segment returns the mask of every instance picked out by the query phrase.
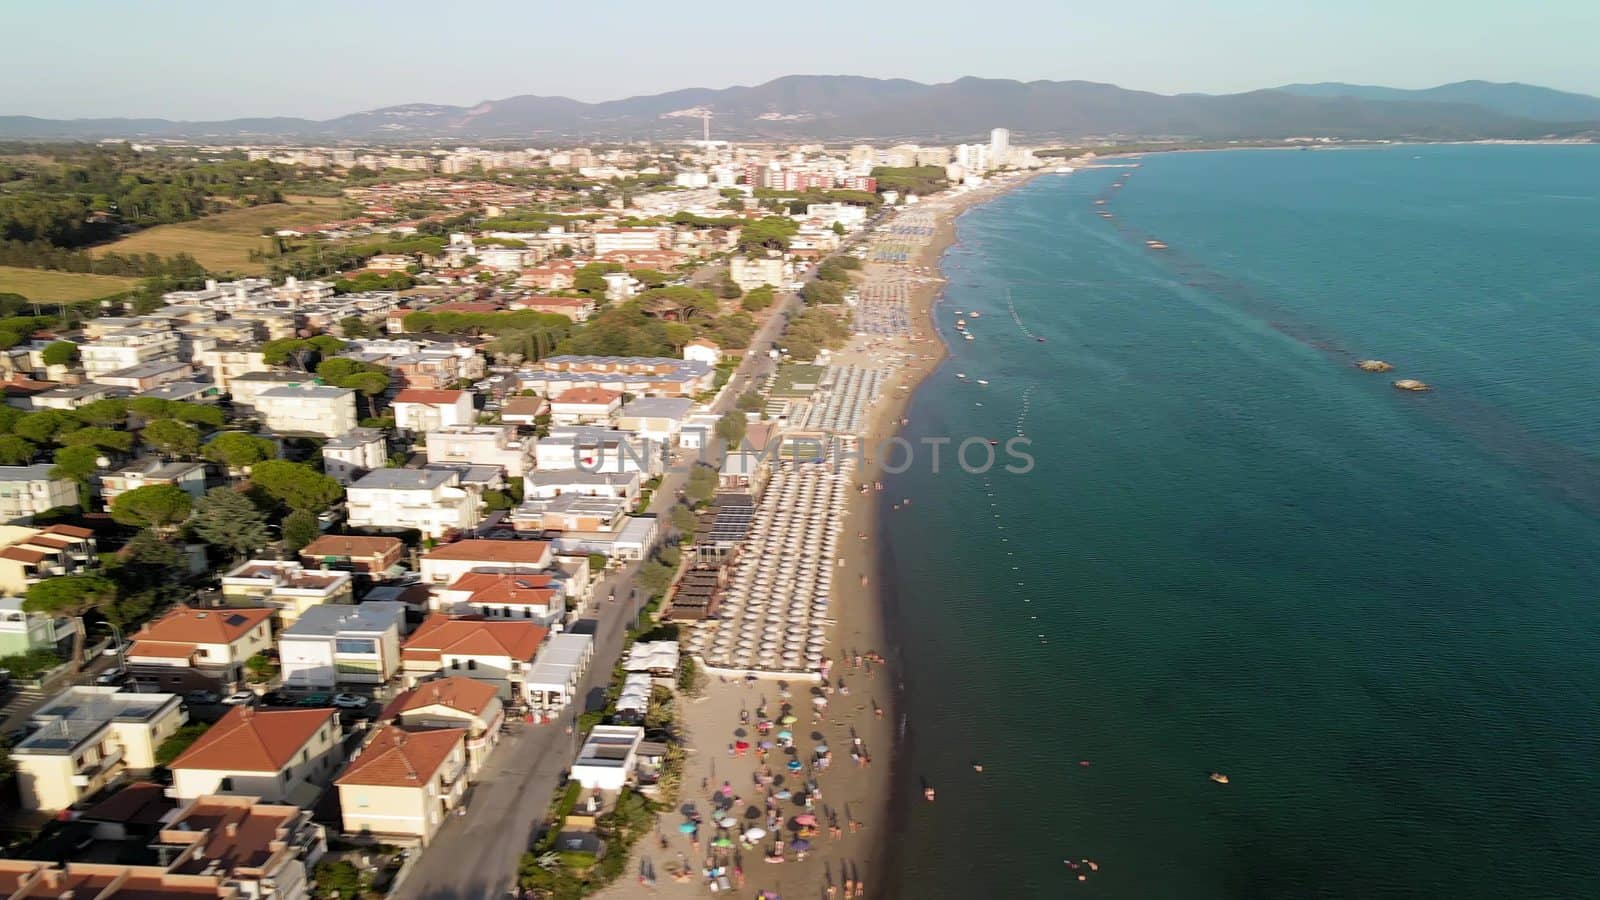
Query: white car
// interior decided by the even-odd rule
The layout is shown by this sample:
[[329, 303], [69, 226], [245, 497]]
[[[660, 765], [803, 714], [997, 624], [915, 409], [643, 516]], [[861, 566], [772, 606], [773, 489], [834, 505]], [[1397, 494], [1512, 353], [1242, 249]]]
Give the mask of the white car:
[[244, 690], [229, 695], [221, 700], [222, 704], [229, 705], [248, 706], [255, 705], [259, 700], [259, 696], [252, 691]]
[[348, 693], [337, 693], [332, 699], [333, 705], [339, 708], [357, 710], [366, 708], [369, 702], [368, 698], [359, 695]]

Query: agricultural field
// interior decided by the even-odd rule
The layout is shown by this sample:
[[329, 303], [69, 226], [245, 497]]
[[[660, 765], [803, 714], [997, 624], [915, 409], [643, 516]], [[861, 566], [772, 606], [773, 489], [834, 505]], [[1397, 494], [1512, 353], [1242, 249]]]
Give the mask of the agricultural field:
[[135, 233], [96, 248], [96, 252], [131, 254], [152, 253], [164, 257], [187, 252], [209, 271], [257, 274], [265, 272], [265, 262], [250, 260], [250, 250], [266, 250], [268, 245], [262, 234], [263, 228], [315, 224], [339, 218], [340, 197], [288, 197], [289, 203], [249, 207], [211, 215], [194, 221], [158, 226]]
[[35, 301], [50, 303], [63, 303], [103, 298], [129, 290], [137, 285], [138, 279], [132, 278], [15, 267], [0, 266], [0, 293], [16, 293]]

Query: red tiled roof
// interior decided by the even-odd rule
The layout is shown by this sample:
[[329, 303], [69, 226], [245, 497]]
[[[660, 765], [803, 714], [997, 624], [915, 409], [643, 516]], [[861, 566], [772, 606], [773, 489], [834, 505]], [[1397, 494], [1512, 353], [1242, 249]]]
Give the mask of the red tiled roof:
[[385, 725], [336, 780], [336, 784], [364, 785], [390, 787], [424, 787], [444, 765], [456, 748], [462, 745], [467, 734], [465, 729], [436, 729], [408, 732], [394, 725]]
[[263, 709], [235, 706], [171, 764], [170, 769], [196, 769], [253, 772], [277, 772], [292, 761], [294, 757], [318, 731], [337, 716], [336, 709]]
[[540, 565], [546, 562], [550, 553], [550, 543], [543, 541], [467, 539], [437, 547], [423, 555], [422, 560], [443, 560], [479, 562], [512, 563], [526, 565]]
[[161, 618], [152, 621], [132, 637], [134, 641], [146, 641], [188, 643], [230, 643], [244, 636], [273, 615], [276, 610], [264, 608], [253, 608], [202, 610], [180, 606]]
[[92, 530], [80, 527], [63, 524], [55, 524], [42, 529], [46, 533], [59, 534], [81, 539], [85, 539], [95, 536]]
[[197, 645], [193, 643], [174, 643], [145, 640], [140, 640], [133, 643], [127, 652], [128, 657], [147, 658], [187, 659], [194, 655], [197, 649]]
[[398, 695], [384, 708], [383, 715], [388, 718], [393, 718], [403, 713], [438, 706], [446, 707], [475, 715], [481, 715], [498, 695], [498, 690], [493, 685], [463, 676], [452, 676], [421, 683], [414, 688]]
[[548, 630], [529, 621], [489, 621], [478, 618], [455, 618], [437, 613], [429, 616], [404, 645], [402, 652], [403, 658], [425, 661], [438, 660], [444, 654], [458, 655], [501, 656], [524, 661], [531, 660], [544, 640]]
[[608, 404], [621, 398], [622, 394], [618, 391], [595, 387], [581, 386], [569, 388], [552, 398], [554, 403], [584, 404]]
[[342, 535], [323, 535], [301, 549], [300, 554], [304, 557], [358, 557], [381, 556], [403, 545], [399, 539], [389, 537]]
[[470, 602], [479, 603], [548, 606], [557, 592], [552, 586], [554, 582], [552, 576], [544, 574], [522, 574], [499, 572], [465, 573], [449, 586], [450, 590], [471, 592]]

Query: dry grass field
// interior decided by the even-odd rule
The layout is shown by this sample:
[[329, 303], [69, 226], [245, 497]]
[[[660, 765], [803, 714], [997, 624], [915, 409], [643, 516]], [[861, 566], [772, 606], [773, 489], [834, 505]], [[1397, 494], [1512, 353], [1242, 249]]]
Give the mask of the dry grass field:
[[132, 254], [154, 253], [163, 257], [187, 252], [209, 271], [257, 274], [265, 271], [264, 263], [249, 260], [250, 251], [267, 249], [262, 228], [315, 224], [338, 218], [339, 198], [309, 197], [291, 197], [288, 203], [245, 208], [212, 215], [194, 221], [160, 226], [141, 231], [97, 248], [97, 252]]
[[120, 293], [134, 287], [139, 280], [131, 278], [14, 267], [0, 266], [0, 293], [16, 293], [38, 302], [59, 303], [97, 299]]

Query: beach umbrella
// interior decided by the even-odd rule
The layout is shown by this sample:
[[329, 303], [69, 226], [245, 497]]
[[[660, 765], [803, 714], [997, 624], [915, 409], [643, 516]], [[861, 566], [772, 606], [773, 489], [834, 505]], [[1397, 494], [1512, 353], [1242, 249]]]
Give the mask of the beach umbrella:
[[812, 845], [808, 840], [802, 839], [795, 839], [788, 848], [796, 852], [805, 852], [810, 850]]
[[773, 796], [779, 800], [788, 800], [793, 796], [791, 792], [787, 790], [780, 790]]
[[819, 744], [814, 747], [814, 752], [821, 754], [829, 752], [829, 747], [825, 744]]
[[760, 749], [767, 750], [773, 749], [774, 745], [772, 741], [763, 740], [759, 744]]
[[[792, 739], [792, 732], [785, 730], [777, 732], [776, 737], [778, 740], [785, 741]], [[793, 717], [786, 717], [791, 719]]]
[[736, 819], [732, 817], [725, 817], [718, 822], [719, 826], [723, 828], [733, 828], [738, 824]]
[[738, 750], [749, 750], [750, 744], [746, 741], [740, 740], [735, 742], [735, 748]]
[[803, 764], [797, 759], [791, 759], [786, 765], [790, 771], [798, 771], [803, 768]]
[[780, 723], [786, 725], [791, 725], [798, 721], [797, 717], [790, 715], [785, 715], [780, 719]]
[[765, 837], [767, 833], [764, 829], [758, 828], [752, 828], [745, 831], [744, 836], [747, 841], [757, 841]]
[[692, 834], [697, 831], [698, 827], [694, 822], [683, 822], [678, 827], [678, 832], [685, 834]]
[[827, 706], [828, 702], [827, 698], [823, 697], [815, 697], [811, 700], [814, 706], [823, 707]]
[[801, 826], [814, 827], [818, 824], [814, 814], [803, 814], [794, 817], [794, 823]]
[[713, 847], [732, 847], [734, 842], [730, 839], [726, 837], [720, 837], [711, 842]]

